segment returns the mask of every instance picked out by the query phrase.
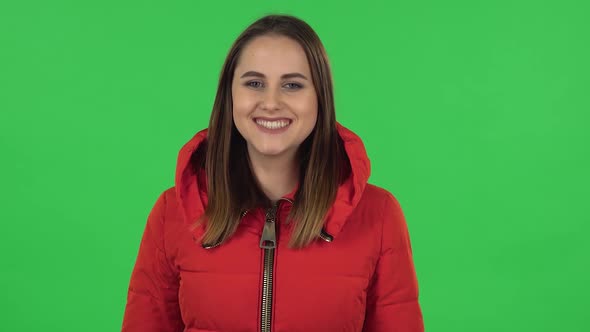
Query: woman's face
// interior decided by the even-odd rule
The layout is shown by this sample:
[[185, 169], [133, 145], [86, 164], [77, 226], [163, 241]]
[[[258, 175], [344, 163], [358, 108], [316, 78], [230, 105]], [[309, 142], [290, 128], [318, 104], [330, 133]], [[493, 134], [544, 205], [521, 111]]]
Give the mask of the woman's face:
[[235, 70], [232, 84], [233, 118], [236, 127], [247, 143], [250, 156], [255, 158], [260, 157], [283, 156], [292, 157], [299, 146], [312, 131], [316, 123], [318, 110], [317, 99], [306, 54], [303, 49], [295, 40], [282, 36], [260, 36], [250, 41], [243, 49]]

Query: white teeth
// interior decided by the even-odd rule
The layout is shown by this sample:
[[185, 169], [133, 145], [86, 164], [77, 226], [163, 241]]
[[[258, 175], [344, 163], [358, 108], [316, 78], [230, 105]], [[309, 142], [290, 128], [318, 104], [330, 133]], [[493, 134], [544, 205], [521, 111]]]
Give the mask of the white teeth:
[[256, 123], [268, 129], [276, 129], [283, 128], [289, 125], [289, 121], [284, 120], [272, 121], [267, 121], [260, 119], [256, 119]]

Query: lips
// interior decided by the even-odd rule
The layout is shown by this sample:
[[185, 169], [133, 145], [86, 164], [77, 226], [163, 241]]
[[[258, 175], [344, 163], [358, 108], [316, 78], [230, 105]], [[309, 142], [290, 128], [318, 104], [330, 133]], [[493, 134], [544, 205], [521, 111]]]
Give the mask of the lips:
[[259, 129], [263, 132], [267, 133], [276, 134], [281, 133], [285, 131], [291, 126], [292, 120], [288, 118], [274, 118], [258, 117], [253, 119], [253, 121]]
[[290, 119], [286, 118], [277, 118], [273, 119], [263, 118], [254, 118], [254, 122], [261, 126], [262, 126], [269, 129], [277, 129], [285, 127], [290, 125], [292, 121]]
[[287, 121], [291, 122], [291, 120], [290, 118], [282, 117], [275, 118], [263, 117], [256, 117], [252, 119], [255, 121], [260, 120], [272, 122], [275, 121]]

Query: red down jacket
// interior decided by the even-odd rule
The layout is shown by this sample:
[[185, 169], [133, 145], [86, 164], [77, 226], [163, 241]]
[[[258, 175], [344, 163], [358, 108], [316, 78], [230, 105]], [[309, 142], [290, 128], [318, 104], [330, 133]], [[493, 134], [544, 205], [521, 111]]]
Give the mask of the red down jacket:
[[340, 186], [336, 200], [326, 218], [323, 237], [305, 249], [291, 250], [287, 246], [292, 225], [283, 223], [292, 206], [294, 192], [285, 196], [276, 209], [276, 249], [261, 249], [261, 237], [266, 220], [264, 210], [252, 210], [243, 215], [236, 233], [228, 242], [206, 250], [196, 239], [204, 232], [202, 227], [189, 232], [190, 222], [202, 214], [207, 203], [204, 173], [193, 171], [189, 164], [191, 155], [206, 138], [206, 129], [197, 133], [179, 152], [174, 186], [162, 193], [149, 215], [131, 276], [122, 326], [123, 332], [198, 332], [271, 331], [275, 332], [324, 331], [424, 331], [407, 226], [399, 203], [389, 191], [367, 183], [370, 172], [370, 165], [363, 143], [357, 135], [338, 123], [338, 129], [351, 163], [352, 173], [347, 182]]

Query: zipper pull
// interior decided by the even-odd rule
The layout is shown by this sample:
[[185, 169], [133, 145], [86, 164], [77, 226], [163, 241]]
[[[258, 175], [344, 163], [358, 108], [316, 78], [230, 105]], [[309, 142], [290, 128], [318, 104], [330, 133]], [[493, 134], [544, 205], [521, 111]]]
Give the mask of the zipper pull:
[[260, 247], [264, 249], [272, 249], [276, 248], [276, 234], [275, 225], [274, 221], [268, 221], [268, 219], [265, 223], [263, 231], [260, 242]]
[[260, 242], [260, 248], [267, 249], [272, 249], [276, 248], [276, 212], [278, 204], [274, 204], [267, 212], [266, 215], [265, 222]]

